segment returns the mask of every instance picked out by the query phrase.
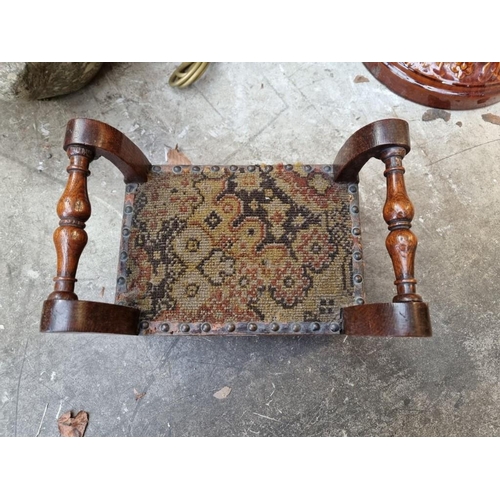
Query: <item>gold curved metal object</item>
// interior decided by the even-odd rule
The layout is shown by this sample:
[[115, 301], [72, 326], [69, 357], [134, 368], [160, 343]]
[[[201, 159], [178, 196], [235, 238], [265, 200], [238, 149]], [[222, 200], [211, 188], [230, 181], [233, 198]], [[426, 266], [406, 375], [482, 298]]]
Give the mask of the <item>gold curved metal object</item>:
[[203, 75], [207, 68], [210, 63], [208, 62], [182, 62], [176, 69], [171, 76], [169, 80], [169, 85], [173, 87], [184, 88], [190, 85], [199, 79]]

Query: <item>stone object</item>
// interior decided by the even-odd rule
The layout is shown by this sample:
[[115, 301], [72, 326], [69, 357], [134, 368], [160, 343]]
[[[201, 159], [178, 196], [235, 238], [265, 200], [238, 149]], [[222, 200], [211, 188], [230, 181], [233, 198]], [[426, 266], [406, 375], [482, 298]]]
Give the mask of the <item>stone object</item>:
[[26, 63], [0, 63], [0, 100], [27, 99], [44, 99], [67, 94], [79, 90], [92, 80], [101, 67], [103, 63], [85, 62], [30, 62]]

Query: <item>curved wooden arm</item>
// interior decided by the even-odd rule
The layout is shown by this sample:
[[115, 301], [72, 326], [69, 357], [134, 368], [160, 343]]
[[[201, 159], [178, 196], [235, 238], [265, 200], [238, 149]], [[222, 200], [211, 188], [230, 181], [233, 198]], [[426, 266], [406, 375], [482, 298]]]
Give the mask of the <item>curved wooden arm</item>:
[[148, 170], [151, 164], [139, 148], [129, 139], [122, 133], [113, 127], [107, 124], [96, 120], [83, 118], [78, 118], [68, 121], [64, 143], [64, 150], [67, 151], [70, 146], [79, 146], [91, 150], [95, 159], [102, 156], [110, 161], [123, 173], [125, 183], [133, 182], [142, 183], [147, 181]]
[[335, 182], [358, 182], [358, 176], [359, 172], [366, 162], [372, 157], [380, 158], [383, 151], [395, 147], [403, 148], [407, 154], [410, 150], [410, 140], [408, 123], [400, 119], [385, 119], [371, 123], [360, 129], [351, 136], [342, 147], [334, 160]]

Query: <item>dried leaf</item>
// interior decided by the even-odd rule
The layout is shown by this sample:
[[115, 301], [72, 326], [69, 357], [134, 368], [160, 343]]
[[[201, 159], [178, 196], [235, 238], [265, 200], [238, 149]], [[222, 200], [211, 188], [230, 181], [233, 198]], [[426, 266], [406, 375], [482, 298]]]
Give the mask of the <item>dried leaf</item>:
[[134, 387], [134, 393], [136, 401], [137, 401], [143, 398], [146, 394], [146, 392], [139, 393]]
[[232, 389], [230, 387], [226, 386], [221, 389], [213, 394], [214, 397], [218, 399], [224, 399], [228, 397], [231, 392]]
[[71, 411], [68, 411], [61, 416], [58, 420], [58, 426], [61, 437], [83, 437], [88, 423], [88, 413], [84, 411], [78, 412], [75, 417], [71, 417]]
[[442, 109], [427, 109], [422, 116], [422, 121], [426, 122], [429, 121], [433, 121], [437, 119], [442, 119], [446, 122], [448, 122], [449, 121], [451, 117], [451, 113]]
[[191, 162], [187, 156], [180, 152], [177, 144], [176, 147], [168, 150], [167, 157], [167, 165], [191, 165]]
[[364, 76], [360, 75], [357, 75], [354, 80], [354, 83], [362, 83], [369, 82], [370, 80]]
[[500, 116], [491, 113], [487, 113], [482, 115], [482, 119], [487, 122], [497, 125], [500, 125]]

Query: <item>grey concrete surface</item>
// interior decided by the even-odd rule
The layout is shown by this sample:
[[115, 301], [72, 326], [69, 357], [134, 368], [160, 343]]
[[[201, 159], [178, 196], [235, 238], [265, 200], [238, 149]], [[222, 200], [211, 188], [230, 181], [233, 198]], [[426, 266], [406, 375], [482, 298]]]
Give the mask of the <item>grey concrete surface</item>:
[[[108, 64], [90, 85], [78, 93], [48, 101], [0, 103], [0, 393], [0, 436], [57, 436], [56, 416], [68, 410], [90, 412], [87, 436], [373, 436], [500, 435], [499, 410], [499, 248], [498, 205], [500, 198], [500, 126], [482, 120], [483, 113], [500, 114], [500, 105], [473, 111], [451, 112], [451, 119], [421, 120], [427, 108], [401, 99], [374, 80], [361, 63], [295, 64], [213, 64], [201, 80], [187, 90], [170, 89], [167, 82], [175, 63], [149, 64]], [[40, 334], [38, 330], [41, 303], [51, 290], [56, 258], [51, 236], [58, 221], [54, 207], [66, 181], [66, 159], [61, 147], [66, 121], [78, 115], [106, 121], [129, 135], [155, 163], [164, 163], [167, 148], [178, 145], [194, 163], [330, 162], [349, 134], [373, 120], [395, 116], [409, 121], [414, 148], [406, 160], [408, 191], [417, 211], [413, 227], [420, 240], [416, 269], [420, 292], [430, 304], [434, 333], [433, 339], [275, 338], [134, 338], [117, 336]], [[89, 242], [82, 257], [77, 292], [82, 299], [113, 301], [124, 184], [117, 169], [102, 159], [94, 163], [88, 185], [94, 212], [88, 224]], [[373, 160], [362, 171], [360, 188], [367, 290], [369, 302], [391, 301], [394, 289], [391, 263], [384, 246], [387, 229], [380, 212], [386, 195], [382, 164]], [[232, 392], [223, 400], [213, 394], [227, 386]], [[364, 75], [370, 81], [354, 84], [356, 75]], [[137, 401], [134, 390], [145, 395]]]

